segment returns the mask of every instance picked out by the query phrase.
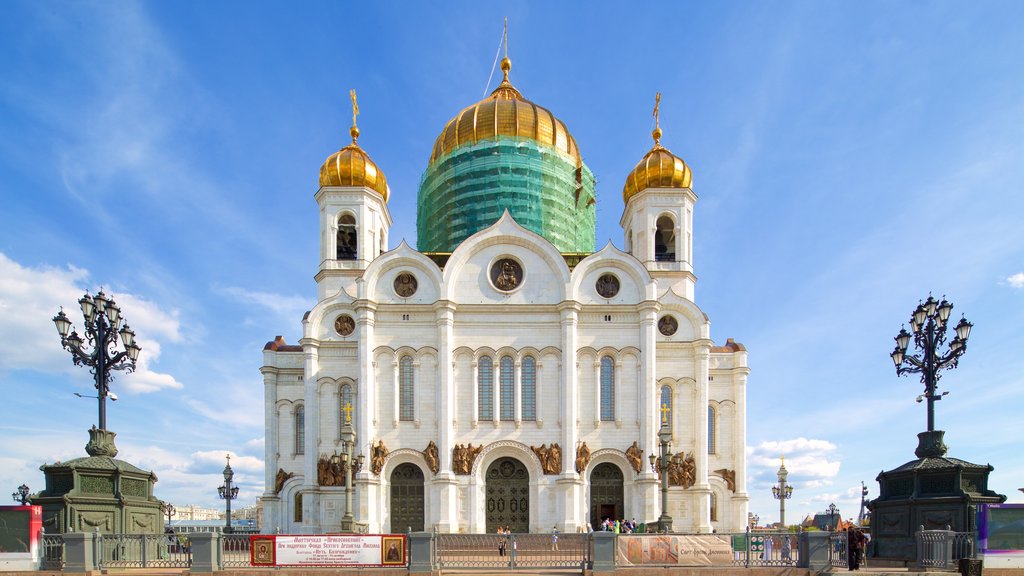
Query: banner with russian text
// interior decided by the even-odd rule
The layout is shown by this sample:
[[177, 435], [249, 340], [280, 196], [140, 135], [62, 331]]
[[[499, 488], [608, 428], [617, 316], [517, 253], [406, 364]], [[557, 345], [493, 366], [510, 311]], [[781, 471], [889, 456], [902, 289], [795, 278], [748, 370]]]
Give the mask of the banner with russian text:
[[251, 562], [252, 566], [354, 566], [377, 567], [401, 567], [407, 565], [407, 536], [398, 534], [354, 535], [331, 534], [327, 535], [254, 535], [250, 537]]
[[616, 554], [617, 566], [662, 565], [705, 566], [715, 566], [732, 565], [734, 558], [730, 536], [713, 534], [691, 535], [662, 535], [644, 534], [642, 535], [619, 535], [616, 544]]

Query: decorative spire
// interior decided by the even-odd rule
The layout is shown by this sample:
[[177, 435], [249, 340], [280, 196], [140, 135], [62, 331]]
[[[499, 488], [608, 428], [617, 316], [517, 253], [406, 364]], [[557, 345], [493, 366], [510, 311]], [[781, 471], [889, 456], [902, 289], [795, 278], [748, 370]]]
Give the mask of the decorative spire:
[[508, 75], [511, 68], [511, 61], [508, 57], [507, 34], [507, 15], [504, 19], [503, 38], [502, 42], [503, 44], [503, 58], [501, 62], [501, 68], [504, 76], [503, 83], [509, 83]]
[[661, 96], [661, 92], [656, 92], [656, 102], [653, 110], [653, 114], [655, 121], [655, 128], [652, 132], [652, 135], [655, 142], [655, 147], [660, 146], [660, 139], [662, 135], [662, 131], [659, 124], [659, 113]]
[[350, 134], [352, 137], [352, 143], [355, 145], [360, 133], [357, 124], [357, 115], [359, 114], [359, 110], [357, 102], [357, 98], [355, 89], [350, 89], [350, 98], [352, 105], [352, 126], [350, 130]]

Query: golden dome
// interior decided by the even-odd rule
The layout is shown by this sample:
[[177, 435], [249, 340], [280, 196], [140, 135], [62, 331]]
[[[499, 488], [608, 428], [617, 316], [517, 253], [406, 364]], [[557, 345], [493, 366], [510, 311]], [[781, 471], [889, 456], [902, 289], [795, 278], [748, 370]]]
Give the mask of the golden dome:
[[389, 191], [385, 175], [370, 158], [366, 152], [357, 145], [356, 141], [359, 135], [358, 127], [353, 126], [350, 132], [352, 136], [352, 143], [327, 158], [320, 169], [320, 186], [365, 186], [378, 192], [386, 202], [389, 196]]
[[548, 110], [528, 100], [509, 82], [508, 75], [512, 62], [505, 56], [500, 63], [505, 78], [488, 98], [464, 109], [448, 122], [440, 135], [436, 139], [430, 159], [430, 163], [459, 147], [502, 136], [527, 138], [552, 147], [574, 159], [578, 166], [581, 162], [580, 154], [574, 139], [563, 122], [558, 119]]
[[660, 145], [661, 132], [660, 128], [656, 128], [652, 133], [655, 143], [651, 150], [643, 157], [627, 177], [623, 192], [624, 203], [628, 203], [631, 198], [641, 191], [647, 188], [690, 188], [692, 179], [691, 170], [684, 160], [674, 155], [667, 149]]

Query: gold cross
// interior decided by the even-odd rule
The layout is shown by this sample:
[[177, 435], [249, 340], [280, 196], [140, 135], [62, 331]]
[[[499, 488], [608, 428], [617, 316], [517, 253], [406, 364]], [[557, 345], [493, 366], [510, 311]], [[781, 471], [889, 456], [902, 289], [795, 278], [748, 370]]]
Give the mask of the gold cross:
[[352, 408], [351, 403], [346, 403], [342, 409], [345, 414], [345, 423], [347, 424], [351, 422], [351, 416]]
[[663, 403], [660, 410], [662, 417], [662, 424], [663, 426], [667, 424], [667, 415], [670, 411], [667, 405], [667, 403]]
[[656, 103], [653, 111], [653, 115], [655, 119], [657, 129], [659, 126], [659, 112], [661, 96], [661, 92], [656, 92]]
[[359, 110], [357, 102], [357, 98], [355, 89], [350, 89], [350, 100], [351, 98], [353, 112], [352, 117], [352, 122], [354, 128], [357, 125], [356, 118], [359, 113]]

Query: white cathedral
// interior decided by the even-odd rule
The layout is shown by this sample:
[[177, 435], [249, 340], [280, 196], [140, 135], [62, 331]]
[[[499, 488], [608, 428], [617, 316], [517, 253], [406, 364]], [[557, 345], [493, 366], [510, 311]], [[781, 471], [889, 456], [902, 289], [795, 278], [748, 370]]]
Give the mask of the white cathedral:
[[[742, 531], [747, 523], [745, 444], [747, 353], [731, 339], [718, 346], [711, 339], [709, 320], [694, 300], [693, 212], [696, 201], [688, 165], [660, 144], [662, 131], [655, 127], [654, 144], [624, 181], [623, 251], [610, 244], [595, 250], [595, 181], [567, 127], [548, 110], [524, 98], [509, 80], [510, 60], [502, 60], [503, 82], [489, 97], [457, 113], [437, 138], [418, 192], [417, 250], [403, 242], [389, 251], [389, 188], [383, 172], [356, 143], [359, 133], [353, 116], [352, 141], [322, 164], [318, 191], [321, 262], [315, 276], [318, 303], [302, 318], [303, 338], [293, 345], [278, 337], [264, 348], [266, 459], [263, 531], [287, 533], [341, 532], [348, 504], [356, 528], [374, 533], [421, 531], [480, 533], [507, 527], [516, 532], [579, 531], [612, 517], [651, 523], [667, 512], [676, 532]], [[670, 432], [667, 461], [668, 508], [663, 512], [659, 431]], [[352, 492], [347, 493], [346, 466], [353, 468]]]

